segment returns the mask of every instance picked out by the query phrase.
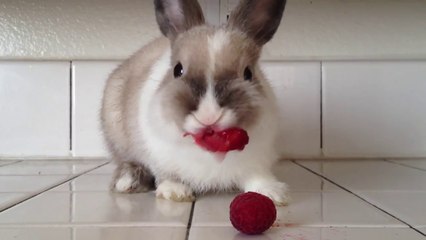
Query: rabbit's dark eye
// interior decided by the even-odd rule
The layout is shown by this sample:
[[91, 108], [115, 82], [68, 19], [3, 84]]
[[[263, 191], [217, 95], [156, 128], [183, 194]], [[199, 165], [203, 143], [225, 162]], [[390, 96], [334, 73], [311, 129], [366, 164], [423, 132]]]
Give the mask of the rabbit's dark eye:
[[182, 76], [184, 72], [182, 64], [180, 62], [175, 66], [174, 71], [174, 77], [177, 78], [181, 77]]
[[246, 67], [244, 71], [244, 80], [248, 81], [252, 81], [253, 76], [252, 72], [249, 67]]

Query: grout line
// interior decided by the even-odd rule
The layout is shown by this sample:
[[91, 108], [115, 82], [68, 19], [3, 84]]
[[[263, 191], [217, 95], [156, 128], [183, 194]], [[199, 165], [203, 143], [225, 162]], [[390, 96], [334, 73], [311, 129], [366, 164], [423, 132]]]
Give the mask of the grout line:
[[0, 155], [0, 161], [23, 161], [27, 162], [38, 161], [61, 162], [65, 161], [63, 160], [76, 161], [90, 162], [99, 161], [106, 161], [110, 158], [107, 156], [56, 156], [51, 156], [47, 155], [43, 156], [44, 155], [35, 156], [15, 157], [8, 156], [4, 156]]
[[[31, 174], [3, 174], [0, 176], [5, 177], [37, 177], [58, 176], [71, 175], [71, 176], [76, 173], [62, 173], [64, 174], [58, 173], [47, 174], [39, 173], [41, 174], [33, 173]], [[89, 174], [92, 175], [96, 175], [94, 176], [101, 175], [110, 175], [108, 174]]]
[[[173, 223], [169, 223], [155, 222], [151, 224], [144, 222], [107, 222], [103, 223], [95, 222], [85, 222], [83, 223], [35, 223], [31, 224], [25, 223], [24, 224], [16, 223], [0, 224], [0, 230], [4, 228], [93, 228], [126, 227], [155, 228], [172, 228], [181, 229], [186, 227], [179, 224]], [[398, 228], [397, 226], [392, 228]]]
[[314, 171], [307, 167], [306, 167], [299, 163], [293, 160], [292, 162], [310, 172], [324, 179], [338, 187], [353, 195], [363, 201], [377, 209], [382, 212], [405, 224], [406, 225], [410, 228], [424, 236], [426, 236], [426, 234], [417, 229], [413, 226], [407, 222], [401, 219], [395, 215], [389, 212], [370, 202], [366, 199], [345, 187], [335, 182], [329, 178], [318, 173]]
[[74, 124], [75, 118], [75, 71], [73, 63], [73, 61], [70, 61], [70, 97], [70, 108], [69, 119], [70, 117], [69, 128], [69, 136], [70, 140], [69, 145], [69, 150], [72, 157], [73, 153], [73, 147], [74, 149], [73, 142], [73, 137], [74, 139], [73, 132], [73, 127], [76, 125]]
[[[164, 223], [156, 222], [151, 224], [144, 222], [107, 222], [103, 223], [95, 222], [83, 222], [81, 223], [26, 223], [22, 224], [18, 223], [0, 224], [0, 229], [5, 228], [66, 228], [70, 227], [81, 228], [95, 228], [118, 227], [131, 227], [154, 228], [185, 228], [185, 226], [182, 226], [175, 223]], [[382, 229], [409, 229], [409, 226], [393, 225], [364, 225], [360, 224], [352, 225], [348, 226], [347, 224], [302, 224], [294, 225], [290, 223], [288, 227], [285, 223], [282, 227], [293, 228], [336, 228], [373, 229], [381, 228]], [[197, 228], [232, 228], [232, 225], [222, 224], [215, 224], [205, 224], [197, 226]], [[280, 227], [272, 227], [275, 228], [282, 228]]]
[[1, 165], [0, 166], [1, 167], [3, 167], [13, 165], [21, 162], [24, 160], [20, 160], [16, 161], [8, 163]]
[[76, 232], [78, 230], [74, 227], [73, 226], [70, 230], [71, 240], [76, 240], [76, 234], [77, 236]]
[[108, 162], [106, 163], [104, 163], [98, 166], [85, 171], [75, 175], [65, 180], [60, 181], [60, 182], [53, 185], [40, 191], [33, 193], [26, 197], [8, 206], [1, 209], [0, 208], [0, 213], [1, 213], [22, 203], [40, 195], [59, 186], [63, 184], [71, 181], [85, 174], [95, 170], [108, 164], [110, 163]]
[[185, 240], [188, 240], [190, 235], [190, 229], [191, 231], [193, 217], [196, 201], [196, 199], [192, 204], [189, 218], [187, 228]]
[[[321, 179], [321, 187], [320, 185], [321, 189], [321, 221], [324, 221], [324, 194], [323, 195], [324, 191], [324, 187], [325, 183], [324, 184], [324, 179]], [[321, 167], [320, 171], [323, 172], [323, 166], [321, 163]]]
[[402, 166], [408, 168], [419, 170], [425, 172], [426, 170], [426, 169], [424, 169], [417, 167], [402, 163], [391, 161], [393, 160], [384, 159], [385, 162], [391, 163], [393, 164]]
[[[69, 222], [73, 222], [73, 209], [74, 205], [73, 200], [73, 195], [75, 194], [69, 194], [69, 198], [70, 206], [68, 209], [69, 217]], [[72, 190], [70, 182], [69, 182], [66, 184], [70, 193], [72, 193]], [[75, 238], [70, 238], [73, 239]]]

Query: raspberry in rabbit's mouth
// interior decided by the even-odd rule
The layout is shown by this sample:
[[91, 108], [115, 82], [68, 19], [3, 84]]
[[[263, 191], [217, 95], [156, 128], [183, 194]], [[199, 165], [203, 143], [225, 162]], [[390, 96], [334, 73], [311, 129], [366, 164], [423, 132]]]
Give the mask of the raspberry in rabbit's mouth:
[[249, 137], [246, 131], [242, 129], [238, 128], [231, 128], [221, 131], [216, 131], [211, 128], [207, 128], [195, 134], [186, 133], [185, 136], [191, 135], [194, 139], [197, 145], [208, 151], [216, 153], [225, 153], [231, 151], [237, 150], [242, 151], [249, 142]]

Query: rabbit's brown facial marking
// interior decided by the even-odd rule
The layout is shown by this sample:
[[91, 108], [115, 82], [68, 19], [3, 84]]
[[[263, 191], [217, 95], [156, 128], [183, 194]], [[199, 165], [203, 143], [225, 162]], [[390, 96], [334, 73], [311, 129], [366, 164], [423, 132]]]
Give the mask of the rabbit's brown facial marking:
[[220, 129], [236, 126], [248, 128], [255, 123], [260, 110], [260, 100], [264, 97], [257, 67], [260, 49], [255, 43], [239, 32], [228, 31], [222, 28], [202, 27], [197, 27], [179, 36], [172, 44], [171, 70], [162, 87], [166, 93], [164, 104], [166, 114], [176, 122], [178, 126], [182, 126], [186, 131], [195, 132], [207, 127], [214, 127]]
[[209, 64], [208, 53], [205, 47], [207, 41], [207, 37], [204, 31], [198, 31], [192, 30], [180, 36], [172, 45], [172, 65], [177, 64], [182, 64], [183, 72], [182, 76], [173, 79], [172, 81], [176, 81], [176, 85], [182, 85], [181, 90], [176, 92], [176, 94], [180, 100], [180, 105], [176, 107], [184, 111], [185, 115], [187, 115], [194, 111], [196, 111], [202, 98], [204, 97], [207, 91], [208, 83], [206, 71], [206, 67]]
[[221, 48], [215, 49], [214, 76], [214, 90], [217, 102], [220, 107], [232, 109], [235, 114], [236, 122], [239, 126], [249, 127], [256, 122], [257, 117], [260, 112], [260, 100], [265, 96], [261, 84], [261, 77], [257, 69], [257, 62], [259, 58], [260, 50], [259, 46], [238, 31], [233, 31], [219, 30], [215, 36], [220, 36], [225, 33], [227, 38]]

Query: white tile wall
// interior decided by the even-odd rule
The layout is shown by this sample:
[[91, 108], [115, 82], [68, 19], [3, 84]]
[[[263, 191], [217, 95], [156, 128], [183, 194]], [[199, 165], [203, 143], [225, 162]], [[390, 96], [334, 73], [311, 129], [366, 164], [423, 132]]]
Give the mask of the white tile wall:
[[[264, 47], [263, 56], [270, 60], [293, 60], [298, 59], [309, 60], [332, 59], [425, 59], [426, 51], [424, 44], [426, 37], [426, 28], [424, 28], [426, 7], [425, 1], [419, 0], [363, 0], [288, 0], [281, 25], [271, 42]], [[0, 9], [2, 13], [0, 59], [122, 59], [136, 51], [139, 47], [160, 35], [155, 19], [153, 0], [90, 0], [58, 1], [20, 0], [21, 1], [3, 0]], [[205, 11], [206, 18], [211, 21], [219, 14], [225, 19], [228, 12], [238, 0], [220, 0], [221, 9], [214, 6], [219, 0], [201, 0], [200, 2]], [[227, 2], [231, 3], [228, 9]]]
[[0, 62], [0, 156], [21, 156], [25, 155], [50, 156], [66, 156], [69, 154], [70, 112], [69, 108], [70, 94], [70, 82], [69, 78], [70, 74], [70, 66], [69, 62]]
[[320, 86], [321, 70], [319, 62], [267, 62], [263, 64], [266, 75], [271, 82], [273, 88], [276, 94], [280, 110], [282, 143], [282, 154], [286, 157], [316, 157], [320, 156], [320, 114]]
[[106, 62], [75, 61], [73, 63], [74, 77], [74, 87], [75, 91], [74, 100], [73, 123], [73, 156], [107, 156], [100, 128], [99, 114], [104, 86], [109, 74], [115, 69], [119, 62]]
[[[281, 117], [282, 151], [284, 157], [320, 157], [323, 150], [325, 157], [426, 157], [426, 121], [426, 112], [422, 110], [426, 104], [426, 62], [415, 61], [373, 62], [324, 62], [321, 69], [321, 62], [263, 62], [266, 75], [270, 80], [278, 99]], [[68, 156], [70, 152], [70, 62], [0, 62], [0, 156]], [[108, 75], [119, 62], [107, 61], [76, 61], [72, 63], [74, 73], [73, 86], [72, 156], [106, 156], [98, 119], [103, 88]], [[321, 151], [321, 101], [323, 106], [323, 148]], [[321, 99], [321, 70], [323, 75], [323, 95]]]
[[323, 86], [324, 96], [323, 100], [324, 112], [324, 152], [326, 156], [359, 157], [417, 157], [426, 156], [426, 113], [424, 109], [426, 105], [426, 62], [370, 62], [324, 62], [323, 67]]

